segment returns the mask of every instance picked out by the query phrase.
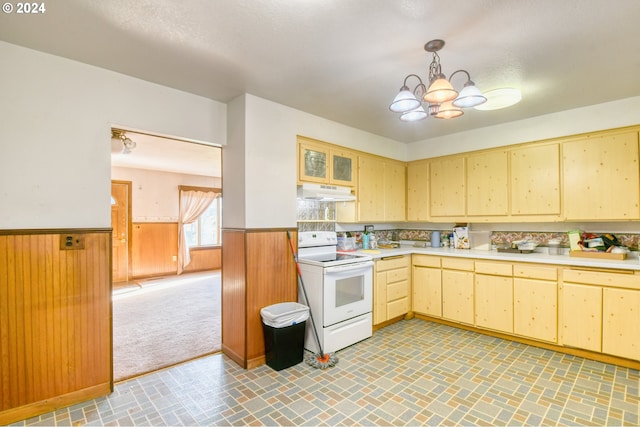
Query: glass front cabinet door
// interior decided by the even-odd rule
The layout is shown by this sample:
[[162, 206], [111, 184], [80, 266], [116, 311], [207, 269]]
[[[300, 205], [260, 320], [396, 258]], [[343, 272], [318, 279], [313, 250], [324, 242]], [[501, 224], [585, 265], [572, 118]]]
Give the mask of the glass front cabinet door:
[[298, 168], [300, 181], [323, 183], [329, 183], [329, 149], [316, 144], [300, 143], [299, 146], [299, 164]]
[[355, 171], [356, 157], [355, 153], [343, 149], [319, 142], [301, 140], [298, 146], [299, 163], [298, 167], [299, 181], [304, 182], [310, 182], [348, 186], [355, 186]]
[[330, 173], [330, 182], [336, 185], [355, 186], [354, 177], [355, 154], [345, 151], [331, 150], [330, 153], [331, 164]]

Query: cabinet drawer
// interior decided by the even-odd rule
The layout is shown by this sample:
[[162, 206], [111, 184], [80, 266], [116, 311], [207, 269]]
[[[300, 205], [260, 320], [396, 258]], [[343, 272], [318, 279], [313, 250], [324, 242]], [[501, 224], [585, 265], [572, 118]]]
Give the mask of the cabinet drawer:
[[386, 274], [387, 274], [387, 283], [393, 283], [397, 282], [406, 281], [409, 279], [409, 268], [407, 267], [408, 268], [403, 268], [395, 270], [388, 271]]
[[387, 315], [388, 319], [392, 319], [399, 316], [406, 314], [409, 310], [409, 297], [390, 302], [387, 305]]
[[387, 285], [387, 301], [390, 302], [402, 298], [408, 297], [409, 293], [409, 283], [406, 281], [404, 282], [395, 283]]
[[579, 283], [605, 286], [621, 288], [640, 289], [640, 275], [633, 274], [633, 272], [626, 273], [622, 272], [618, 273], [612, 272], [605, 272], [574, 269], [563, 269], [563, 281], [566, 282]]
[[457, 270], [474, 271], [474, 259], [458, 258], [452, 258], [448, 257], [446, 258], [442, 258], [442, 268], [447, 269]]
[[475, 261], [475, 272], [478, 273], [490, 275], [507, 276], [512, 276], [513, 272], [512, 265], [511, 263], [505, 263], [482, 261]]
[[441, 262], [439, 257], [430, 256], [426, 255], [418, 255], [414, 254], [412, 260], [414, 266], [439, 268], [441, 266]]
[[557, 268], [555, 267], [544, 266], [529, 264], [513, 264], [513, 273], [514, 277], [548, 280], [557, 280]]
[[404, 267], [408, 267], [410, 262], [410, 256], [400, 256], [396, 257], [383, 258], [375, 262], [376, 267], [376, 271], [385, 271]]

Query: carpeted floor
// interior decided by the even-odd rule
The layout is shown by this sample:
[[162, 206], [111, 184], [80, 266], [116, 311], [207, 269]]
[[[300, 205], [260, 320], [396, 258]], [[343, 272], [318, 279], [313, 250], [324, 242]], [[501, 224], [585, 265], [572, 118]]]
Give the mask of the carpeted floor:
[[114, 380], [118, 381], [219, 351], [221, 347], [221, 279], [219, 270], [214, 272], [192, 273], [173, 277], [148, 280], [122, 287], [114, 288], [113, 303], [113, 340]]

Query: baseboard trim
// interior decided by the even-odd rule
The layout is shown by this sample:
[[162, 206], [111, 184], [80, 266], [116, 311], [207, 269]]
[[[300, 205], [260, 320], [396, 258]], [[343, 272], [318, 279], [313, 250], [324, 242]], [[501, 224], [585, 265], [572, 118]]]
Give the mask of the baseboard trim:
[[76, 391], [14, 408], [8, 409], [0, 412], [0, 425], [6, 425], [30, 418], [62, 408], [107, 395], [113, 391], [112, 383], [103, 383], [97, 385]]

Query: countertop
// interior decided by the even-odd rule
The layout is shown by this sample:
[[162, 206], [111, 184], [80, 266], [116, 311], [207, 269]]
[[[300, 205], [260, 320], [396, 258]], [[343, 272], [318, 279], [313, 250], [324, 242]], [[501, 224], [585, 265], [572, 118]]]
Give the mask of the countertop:
[[398, 248], [390, 249], [358, 250], [354, 253], [371, 256], [374, 260], [386, 257], [411, 254], [420, 254], [440, 256], [482, 259], [501, 261], [522, 262], [560, 265], [586, 267], [629, 270], [640, 270], [640, 262], [637, 252], [630, 252], [626, 260], [618, 260], [587, 258], [570, 257], [566, 249], [562, 255], [549, 255], [546, 248], [538, 248], [535, 252], [526, 254], [519, 253], [499, 252], [495, 250], [480, 250], [422, 247], [416, 247], [411, 244], [403, 244]]

